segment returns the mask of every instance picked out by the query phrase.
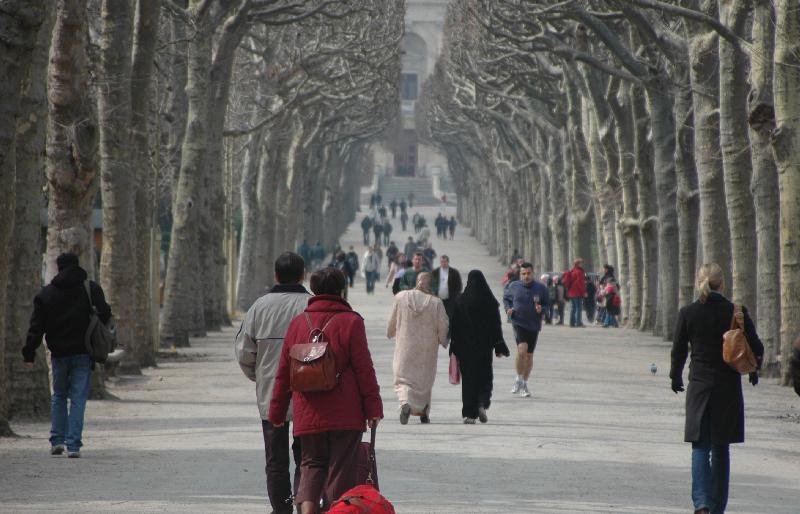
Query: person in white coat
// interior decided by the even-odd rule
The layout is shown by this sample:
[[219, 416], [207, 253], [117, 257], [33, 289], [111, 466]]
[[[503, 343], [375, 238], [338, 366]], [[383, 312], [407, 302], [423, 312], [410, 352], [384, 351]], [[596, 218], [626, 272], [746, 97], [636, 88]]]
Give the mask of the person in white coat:
[[432, 389], [436, 377], [438, 345], [447, 348], [449, 322], [442, 300], [432, 294], [431, 283], [433, 278], [429, 272], [423, 272], [418, 275], [415, 289], [399, 292], [395, 297], [386, 335], [395, 339], [395, 349], [393, 362], [394, 386], [400, 405], [400, 423], [406, 425], [411, 415], [420, 416], [421, 423], [429, 423]]

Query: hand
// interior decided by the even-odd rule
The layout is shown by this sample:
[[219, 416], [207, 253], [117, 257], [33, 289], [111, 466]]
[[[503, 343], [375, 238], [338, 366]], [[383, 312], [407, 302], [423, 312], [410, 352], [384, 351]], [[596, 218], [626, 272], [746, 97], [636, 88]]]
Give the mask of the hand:
[[496, 351], [495, 354], [497, 358], [504, 357], [509, 357], [510, 355], [509, 353], [500, 351]]
[[685, 391], [684, 390], [684, 386], [683, 382], [681, 378], [676, 378], [678, 379], [673, 379], [671, 385], [671, 390], [677, 394], [677, 393]]
[[758, 385], [759, 380], [758, 373], [756, 372], [753, 372], [749, 373], [749, 382], [754, 386]]
[[512, 316], [514, 312], [514, 310], [512, 309], [508, 309], [507, 308], [506, 313], [508, 316]]
[[279, 423], [277, 423], [270, 421], [274, 428], [280, 428], [284, 426], [285, 422], [286, 421], [283, 421]]
[[26, 362], [28, 361], [24, 362], [24, 366], [29, 369], [33, 369], [34, 367], [34, 362]]
[[378, 417], [370, 419], [367, 422], [367, 424], [370, 429], [375, 428], [377, 427], [380, 421], [380, 418], [376, 418]]
[[542, 310], [542, 305], [537, 303], [535, 306], [535, 310], [537, 314], [541, 314]]

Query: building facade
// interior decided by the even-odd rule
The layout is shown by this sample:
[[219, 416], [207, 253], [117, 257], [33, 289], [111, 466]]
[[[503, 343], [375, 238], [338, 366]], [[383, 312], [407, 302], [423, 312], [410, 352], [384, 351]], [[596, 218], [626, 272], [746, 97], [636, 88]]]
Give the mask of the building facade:
[[447, 176], [447, 162], [444, 156], [435, 149], [419, 140], [415, 125], [414, 110], [423, 83], [432, 72], [441, 50], [443, 36], [442, 31], [448, 0], [406, 0], [405, 34], [403, 42], [403, 57], [400, 89], [401, 95], [401, 124], [395, 137], [376, 146], [375, 151], [375, 172], [384, 176], [413, 177], [422, 177]]

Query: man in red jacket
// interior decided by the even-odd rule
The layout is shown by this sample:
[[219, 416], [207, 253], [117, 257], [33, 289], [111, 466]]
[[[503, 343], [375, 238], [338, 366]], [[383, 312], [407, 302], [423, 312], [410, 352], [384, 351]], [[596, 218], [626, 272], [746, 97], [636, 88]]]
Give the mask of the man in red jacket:
[[564, 274], [563, 281], [566, 290], [566, 294], [571, 303], [571, 308], [570, 327], [583, 327], [582, 319], [583, 303], [583, 299], [587, 296], [586, 285], [586, 275], [582, 266], [583, 262], [582, 258], [576, 257], [573, 262], [573, 268]]

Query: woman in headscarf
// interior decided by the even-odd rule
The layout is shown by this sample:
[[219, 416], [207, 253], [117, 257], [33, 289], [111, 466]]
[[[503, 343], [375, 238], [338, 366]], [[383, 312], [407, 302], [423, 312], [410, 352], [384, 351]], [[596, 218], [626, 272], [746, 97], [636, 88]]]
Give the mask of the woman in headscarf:
[[503, 338], [499, 304], [481, 271], [473, 270], [468, 273], [467, 285], [462, 294], [457, 298], [451, 321], [451, 352], [457, 357], [462, 378], [462, 414], [465, 424], [474, 424], [478, 418], [483, 424], [489, 420], [485, 411], [489, 408], [493, 385], [492, 353], [498, 357], [511, 355]]

